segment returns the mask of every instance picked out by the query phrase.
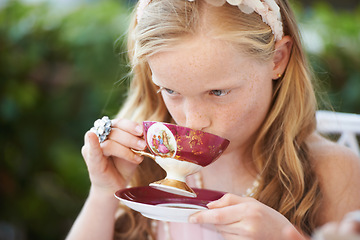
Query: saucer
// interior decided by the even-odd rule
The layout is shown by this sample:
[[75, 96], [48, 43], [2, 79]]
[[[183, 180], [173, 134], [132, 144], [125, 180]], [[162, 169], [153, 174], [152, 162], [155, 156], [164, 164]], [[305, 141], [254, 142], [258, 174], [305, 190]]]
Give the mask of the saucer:
[[199, 211], [209, 209], [205, 206], [211, 202], [217, 200], [222, 197], [225, 193], [211, 190], [193, 188], [197, 196], [198, 197], [186, 197], [162, 191], [156, 189], [148, 186], [138, 187], [123, 189], [116, 192], [115, 197], [119, 199], [124, 204], [130, 208], [141, 213], [144, 216], [152, 219], [173, 222], [188, 222], [189, 216]]

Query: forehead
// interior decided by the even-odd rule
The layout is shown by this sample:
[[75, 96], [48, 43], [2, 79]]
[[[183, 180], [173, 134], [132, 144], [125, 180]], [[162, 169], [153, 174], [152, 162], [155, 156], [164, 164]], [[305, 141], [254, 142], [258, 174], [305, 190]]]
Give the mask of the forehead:
[[[264, 63], [261, 64], [253, 59], [242, 54], [231, 44], [225, 41], [202, 37], [187, 39], [183, 42], [175, 47], [171, 50], [157, 53], [148, 58], [153, 76], [153, 80], [156, 84], [167, 87], [180, 87], [185, 83], [190, 84], [206, 86], [208, 83], [213, 90], [218, 85], [224, 88], [226, 84], [233, 84], [238, 81], [245, 80], [253, 77], [264, 68]], [[168, 83], [173, 85], [167, 86]]]

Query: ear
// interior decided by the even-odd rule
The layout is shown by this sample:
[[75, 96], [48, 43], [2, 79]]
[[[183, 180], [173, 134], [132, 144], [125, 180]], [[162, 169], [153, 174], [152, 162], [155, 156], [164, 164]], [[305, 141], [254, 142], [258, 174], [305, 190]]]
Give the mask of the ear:
[[275, 79], [274, 80], [279, 78], [283, 75], [288, 63], [290, 57], [293, 41], [291, 37], [289, 36], [284, 36], [281, 40], [277, 41], [275, 45], [275, 50], [273, 58], [273, 64], [272, 79]]

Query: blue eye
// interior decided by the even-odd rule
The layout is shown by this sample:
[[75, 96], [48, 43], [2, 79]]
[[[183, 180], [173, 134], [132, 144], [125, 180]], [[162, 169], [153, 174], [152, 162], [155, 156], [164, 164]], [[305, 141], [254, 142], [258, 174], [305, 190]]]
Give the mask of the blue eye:
[[210, 93], [211, 95], [218, 96], [218, 97], [227, 95], [230, 91], [228, 90], [211, 90]]
[[173, 94], [176, 92], [172, 90], [167, 88], [164, 88], [165, 91], [169, 94]]
[[167, 88], [161, 87], [160, 87], [158, 91], [156, 92], [158, 93], [162, 91], [165, 91], [167, 94], [172, 95], [178, 94], [173, 90]]

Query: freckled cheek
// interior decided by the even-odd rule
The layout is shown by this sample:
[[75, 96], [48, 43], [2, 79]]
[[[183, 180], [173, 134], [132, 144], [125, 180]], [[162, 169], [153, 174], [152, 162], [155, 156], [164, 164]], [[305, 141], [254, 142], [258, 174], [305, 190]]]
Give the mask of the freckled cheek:
[[242, 116], [239, 112], [235, 112], [234, 109], [230, 108], [226, 108], [216, 112], [218, 112], [217, 117], [213, 117], [212, 126], [210, 131], [215, 134], [223, 137], [231, 141], [231, 146], [235, 144], [236, 145], [238, 145], [238, 140], [240, 136], [243, 137], [243, 134], [244, 130], [242, 130], [242, 129], [244, 125], [241, 116]]
[[221, 110], [222, 114], [218, 117], [220, 117], [224, 120], [223, 121], [230, 123], [227, 125], [229, 125], [235, 122], [239, 121], [242, 115], [241, 106], [238, 106], [238, 104], [235, 108], [235, 106], [228, 107], [224, 109]]
[[258, 107], [259, 107], [253, 95], [254, 93], [251, 91], [246, 91], [246, 93], [242, 94], [241, 98], [237, 99], [236, 101], [231, 104], [227, 105], [225, 109], [224, 110], [226, 117], [227, 120], [231, 122], [240, 122], [247, 123], [243, 121], [249, 118], [256, 109]]
[[[236, 137], [236, 138], [240, 135], [245, 138], [250, 135], [259, 128], [261, 124], [266, 116], [267, 109], [266, 105], [268, 101], [260, 98], [244, 96], [241, 100], [227, 106], [221, 109], [217, 117], [218, 126], [221, 126], [224, 133], [230, 137]], [[225, 122], [227, 124], [221, 124]], [[233, 130], [236, 129], [236, 131]]]

